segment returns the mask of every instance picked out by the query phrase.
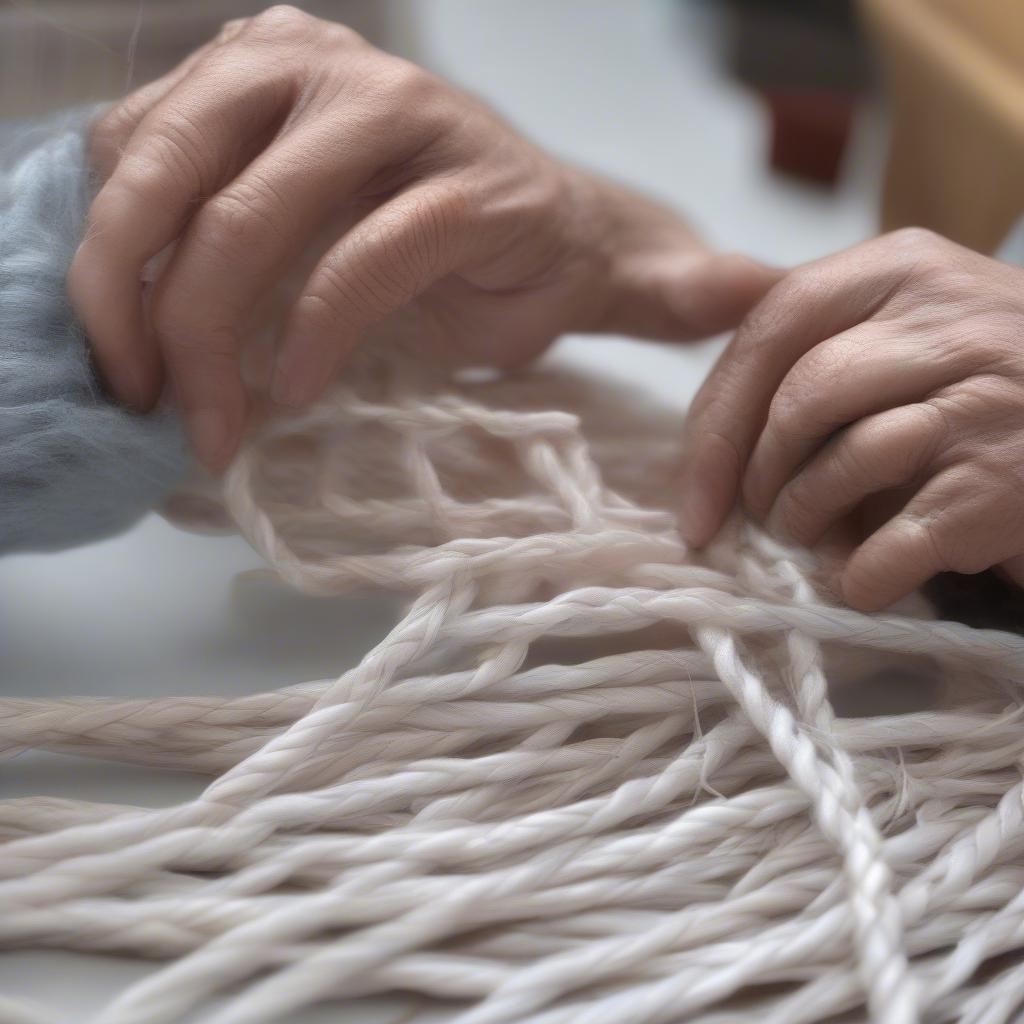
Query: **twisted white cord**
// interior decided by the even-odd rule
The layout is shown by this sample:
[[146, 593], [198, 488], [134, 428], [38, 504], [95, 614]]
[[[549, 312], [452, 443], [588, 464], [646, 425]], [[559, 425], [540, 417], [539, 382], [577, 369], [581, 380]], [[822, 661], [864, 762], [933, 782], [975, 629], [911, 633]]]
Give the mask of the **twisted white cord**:
[[[0, 759], [31, 748], [202, 772], [214, 778], [197, 799], [159, 811], [46, 797], [0, 801], [0, 945], [138, 954], [171, 962], [115, 998], [95, 1024], [279, 1022], [316, 1001], [403, 990], [461, 1002], [460, 1024], [705, 1021], [820, 1022], [848, 1012], [887, 1024], [955, 1020], [992, 1024], [1020, 1017], [1024, 971], [1012, 956], [1024, 947], [1024, 732], [1016, 685], [1024, 676], [1022, 639], [901, 613], [863, 617], [817, 596], [803, 560], [740, 521], [698, 562], [677, 541], [671, 508], [678, 423], [620, 393], [546, 370], [494, 380], [425, 379], [398, 361], [363, 363], [343, 390], [301, 420], [267, 424], [236, 461], [221, 492], [196, 484], [176, 504], [229, 518], [287, 584], [325, 595], [371, 586], [410, 595], [410, 608], [381, 643], [337, 677], [235, 698], [0, 700]], [[837, 718], [829, 690], [875, 673], [895, 688], [928, 673], [934, 706], [903, 715]], [[46, 1013], [0, 997], [0, 1021], [43, 1021]]]

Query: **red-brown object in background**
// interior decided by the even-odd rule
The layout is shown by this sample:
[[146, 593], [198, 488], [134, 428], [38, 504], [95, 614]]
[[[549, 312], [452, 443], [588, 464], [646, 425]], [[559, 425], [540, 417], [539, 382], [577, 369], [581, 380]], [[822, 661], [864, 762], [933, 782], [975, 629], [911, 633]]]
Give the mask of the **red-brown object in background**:
[[853, 92], [782, 87], [763, 87], [759, 90], [768, 108], [771, 124], [770, 165], [775, 170], [828, 185], [834, 184], [837, 179], [851, 128], [857, 98]]

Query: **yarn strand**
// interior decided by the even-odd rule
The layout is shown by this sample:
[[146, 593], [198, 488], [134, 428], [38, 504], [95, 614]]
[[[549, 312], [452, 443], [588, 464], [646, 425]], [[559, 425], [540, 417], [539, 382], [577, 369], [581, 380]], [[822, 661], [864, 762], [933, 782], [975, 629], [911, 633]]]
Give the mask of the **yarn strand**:
[[[882, 1024], [1000, 1024], [1019, 1019], [1024, 1005], [1024, 705], [1024, 639], [934, 619], [921, 600], [871, 617], [836, 605], [816, 590], [813, 562], [738, 518], [699, 556], [685, 549], [674, 529], [678, 418], [608, 385], [547, 367], [489, 378], [429, 370], [384, 350], [360, 354], [342, 386], [305, 416], [262, 423], [221, 483], [197, 479], [180, 489], [167, 508], [187, 528], [226, 524], [251, 542], [278, 583], [318, 596], [384, 590], [408, 602], [385, 638], [330, 679], [282, 679], [280, 689], [233, 697], [75, 698], [0, 697], [0, 762], [32, 750], [192, 771], [208, 778], [199, 795], [176, 807], [153, 809], [42, 796], [0, 801], [0, 949], [46, 948], [140, 956], [167, 962], [114, 997], [88, 1024], [249, 1024], [285, 1020], [312, 1003], [400, 993], [454, 1001], [457, 1024], [736, 1024], [755, 1016], [773, 1024], [817, 1024], [846, 1013]], [[840, 710], [874, 678], [908, 707], [853, 716]], [[52, 1024], [57, 1016], [0, 994], [0, 1021]]]

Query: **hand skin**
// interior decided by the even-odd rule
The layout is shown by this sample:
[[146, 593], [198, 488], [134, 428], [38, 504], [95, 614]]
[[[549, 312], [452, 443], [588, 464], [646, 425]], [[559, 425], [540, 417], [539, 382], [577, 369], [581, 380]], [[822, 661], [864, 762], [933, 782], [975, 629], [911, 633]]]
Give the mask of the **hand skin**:
[[[403, 308], [415, 308], [424, 358], [507, 365], [530, 358], [566, 331], [620, 332], [682, 341], [733, 327], [779, 275], [740, 256], [711, 253], [673, 212], [608, 182], [561, 164], [525, 141], [481, 103], [405, 61], [377, 51], [354, 32], [287, 7], [275, 7], [254, 18], [236, 21], [170, 74], [117, 104], [92, 127], [92, 160], [106, 179], [89, 212], [86, 236], [68, 275], [69, 295], [89, 334], [98, 366], [113, 396], [141, 412], [157, 401], [167, 372], [199, 457], [215, 471], [228, 463], [243, 430], [247, 399], [239, 371], [247, 314], [334, 222], [338, 224], [285, 319], [273, 373], [272, 398], [284, 406], [302, 408], [322, 393], [367, 330]], [[141, 282], [147, 262], [178, 241], [144, 303]]]
[[686, 505], [681, 512], [682, 535], [697, 547], [709, 542], [737, 498], [779, 536], [811, 547], [857, 512], [872, 524], [841, 568], [841, 592], [848, 605], [864, 611], [882, 609], [944, 570], [970, 574], [997, 566], [1018, 583], [1024, 583], [1024, 270], [986, 258], [921, 229], [905, 229], [793, 270], [750, 312], [697, 395], [687, 421]]

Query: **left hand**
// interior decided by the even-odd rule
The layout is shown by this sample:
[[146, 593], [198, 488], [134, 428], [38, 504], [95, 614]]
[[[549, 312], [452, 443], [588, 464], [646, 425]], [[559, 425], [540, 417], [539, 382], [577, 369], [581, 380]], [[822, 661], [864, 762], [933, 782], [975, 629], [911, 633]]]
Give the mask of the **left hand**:
[[[304, 408], [329, 386], [356, 347], [376, 328], [414, 312], [416, 355], [424, 360], [510, 366], [536, 355], [561, 334], [574, 331], [626, 333], [677, 340], [707, 336], [734, 325], [779, 275], [742, 257], [712, 252], [671, 209], [560, 161], [530, 143], [476, 99], [407, 62], [377, 49], [350, 30], [286, 6], [275, 6], [252, 18], [228, 23], [219, 36], [166, 76], [117, 103], [91, 127], [92, 159], [106, 178], [88, 213], [86, 235], [69, 271], [67, 290], [112, 397], [140, 411], [152, 407], [169, 375], [196, 452], [210, 469], [221, 470], [233, 455], [246, 424], [247, 391], [240, 368], [256, 312], [288, 280], [298, 286], [285, 300], [271, 393], [282, 407]], [[168, 253], [147, 295], [141, 280], [153, 257]]]
[[847, 559], [839, 580], [846, 603], [865, 611], [885, 607], [944, 570], [972, 574], [998, 565], [1019, 583], [1024, 583], [1024, 271], [974, 253], [921, 229], [905, 229], [794, 270], [749, 314], [695, 399], [687, 423], [687, 459], [681, 529], [688, 542], [700, 547], [714, 536], [736, 499], [783, 538], [811, 546], [857, 510], [882, 517]]

